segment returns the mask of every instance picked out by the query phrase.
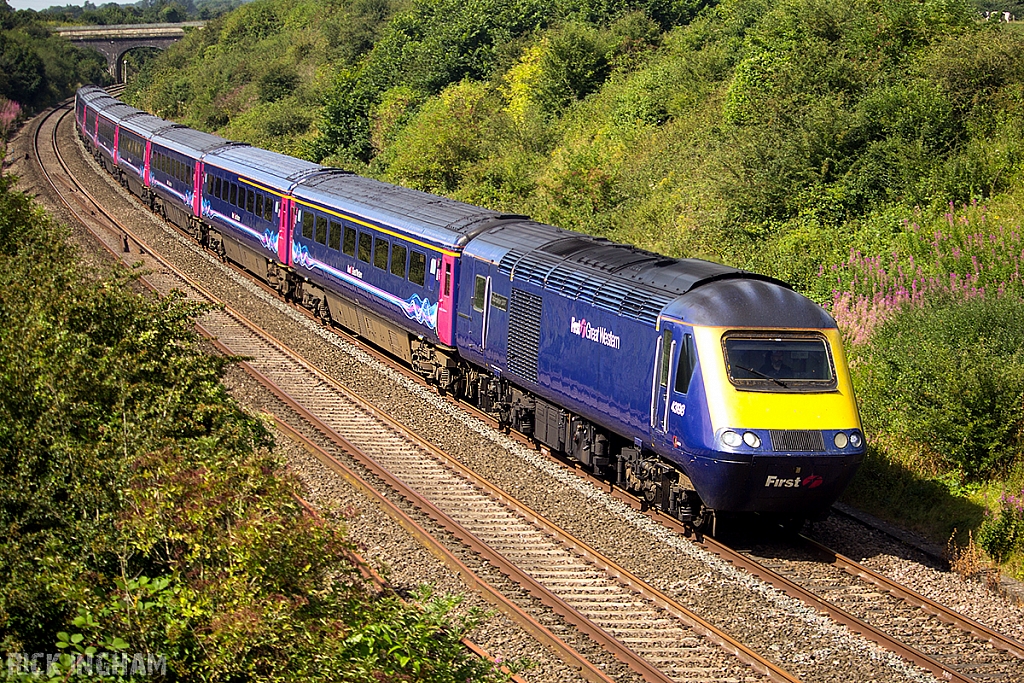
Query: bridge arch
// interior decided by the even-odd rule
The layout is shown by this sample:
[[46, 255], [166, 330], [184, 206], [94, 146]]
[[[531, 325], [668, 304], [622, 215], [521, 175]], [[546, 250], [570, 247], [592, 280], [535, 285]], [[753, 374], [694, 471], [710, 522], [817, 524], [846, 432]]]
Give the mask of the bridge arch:
[[184, 38], [186, 29], [193, 28], [200, 29], [206, 25], [205, 20], [172, 24], [133, 24], [129, 25], [61, 27], [55, 31], [74, 44], [95, 49], [106, 57], [109, 72], [116, 82], [123, 82], [123, 76], [119, 67], [122, 58], [130, 50], [141, 47], [150, 47], [162, 50]]

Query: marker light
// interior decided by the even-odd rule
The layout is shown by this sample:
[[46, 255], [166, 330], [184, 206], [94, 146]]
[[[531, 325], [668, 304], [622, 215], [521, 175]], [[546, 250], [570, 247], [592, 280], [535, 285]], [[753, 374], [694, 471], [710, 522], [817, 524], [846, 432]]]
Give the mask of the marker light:
[[861, 434], [857, 431], [853, 431], [850, 435], [850, 441], [851, 445], [855, 448], [859, 448], [863, 445], [863, 440]]
[[734, 448], [739, 447], [743, 441], [741, 436], [736, 431], [726, 430], [721, 435], [722, 442], [727, 446]]
[[746, 445], [752, 448], [759, 448], [761, 444], [761, 439], [753, 432], [748, 431], [743, 434], [743, 440]]
[[841, 449], [846, 447], [849, 443], [849, 439], [844, 432], [837, 432], [834, 437], [834, 443], [836, 447]]

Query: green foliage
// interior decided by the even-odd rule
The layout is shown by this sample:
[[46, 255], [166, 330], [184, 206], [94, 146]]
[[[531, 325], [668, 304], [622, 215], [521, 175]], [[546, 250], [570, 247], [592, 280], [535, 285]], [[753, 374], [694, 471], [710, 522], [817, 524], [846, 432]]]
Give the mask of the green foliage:
[[482, 84], [465, 81], [445, 90], [440, 97], [431, 100], [422, 107], [397, 137], [386, 158], [388, 177], [394, 182], [427, 191], [444, 194], [453, 192], [460, 184], [468, 166], [479, 159], [480, 139], [485, 138], [489, 112], [494, 108], [487, 104], [492, 95]]
[[77, 25], [112, 25], [150, 23], [174, 23], [200, 19], [210, 19], [226, 13], [242, 4], [241, 0], [143, 0], [132, 4], [119, 4], [110, 2], [97, 6], [87, 0], [83, 5], [55, 5], [37, 13], [38, 18], [43, 21]]
[[533, 84], [536, 91], [535, 97], [545, 111], [558, 114], [573, 102], [579, 100], [598, 89], [610, 71], [610, 57], [615, 46], [608, 37], [586, 24], [570, 23], [548, 34], [542, 45], [539, 68]]
[[297, 73], [287, 67], [273, 70], [260, 76], [258, 83], [258, 94], [261, 102], [274, 102], [287, 96], [295, 90], [299, 83], [299, 77]]
[[978, 543], [991, 557], [1002, 563], [1015, 553], [1024, 553], [1024, 491], [1020, 496], [1002, 495], [995, 511], [987, 515], [978, 532]]
[[34, 12], [14, 12], [4, 3], [0, 8], [0, 67], [0, 96], [18, 102], [33, 112], [57, 102], [73, 94], [80, 84], [109, 82], [103, 56], [92, 50], [75, 47], [63, 39], [51, 34], [34, 19]]
[[1024, 420], [1024, 302], [1017, 297], [992, 297], [939, 301], [920, 308], [906, 308], [875, 331], [870, 344], [859, 356], [855, 374], [867, 429], [918, 445], [922, 452], [921, 471], [952, 472], [965, 481], [976, 482], [1006, 474], [1022, 455]]

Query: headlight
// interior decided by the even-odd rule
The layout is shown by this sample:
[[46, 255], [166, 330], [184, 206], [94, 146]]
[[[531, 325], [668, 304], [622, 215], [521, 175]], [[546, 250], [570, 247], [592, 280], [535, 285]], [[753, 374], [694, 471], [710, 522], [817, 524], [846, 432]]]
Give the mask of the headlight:
[[849, 443], [849, 439], [844, 432], [837, 432], [834, 437], [834, 443], [836, 447], [842, 449], [846, 447]]
[[743, 442], [748, 446], [752, 448], [759, 448], [761, 444], [760, 438], [753, 432], [748, 431], [743, 434]]
[[739, 447], [743, 442], [743, 438], [736, 432], [731, 430], [727, 430], [722, 433], [721, 438], [722, 442], [727, 446], [734, 448]]
[[859, 448], [863, 445], [863, 440], [861, 434], [857, 431], [853, 431], [850, 435], [850, 441], [851, 445], [855, 448]]

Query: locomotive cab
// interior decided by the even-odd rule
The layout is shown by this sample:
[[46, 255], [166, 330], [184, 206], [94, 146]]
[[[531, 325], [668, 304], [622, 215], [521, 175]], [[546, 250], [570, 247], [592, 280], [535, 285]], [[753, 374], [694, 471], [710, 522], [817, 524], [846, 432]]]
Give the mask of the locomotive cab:
[[[839, 332], [832, 318], [809, 300], [772, 282], [733, 280], [708, 284], [679, 299], [677, 310], [663, 316], [656, 389], [652, 402], [652, 443], [690, 479], [705, 506], [720, 512], [758, 512], [785, 517], [797, 509], [805, 519], [823, 516], [851, 479], [865, 453], [865, 444]], [[742, 321], [735, 313], [744, 312]]]

